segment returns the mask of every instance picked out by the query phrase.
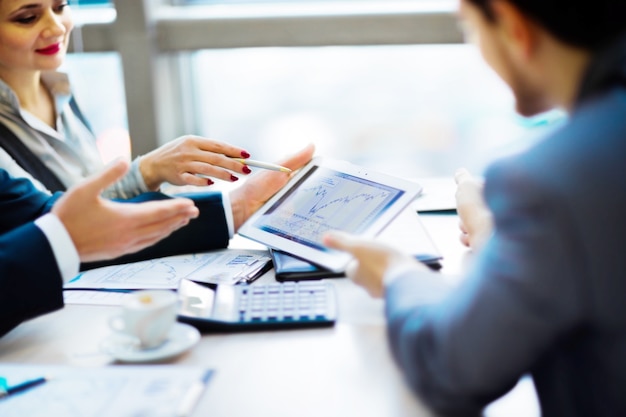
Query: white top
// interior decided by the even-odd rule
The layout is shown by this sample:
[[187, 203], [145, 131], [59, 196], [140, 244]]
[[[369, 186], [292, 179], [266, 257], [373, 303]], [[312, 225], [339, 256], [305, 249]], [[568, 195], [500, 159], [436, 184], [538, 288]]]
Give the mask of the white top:
[[[72, 110], [69, 104], [72, 95], [67, 75], [59, 72], [44, 72], [41, 80], [53, 97], [56, 114], [56, 130], [35, 116], [20, 107], [18, 99], [14, 92], [4, 81], [0, 80], [0, 121], [16, 135], [20, 140], [52, 170], [67, 189], [89, 176], [102, 170], [103, 164], [96, 145], [96, 139], [90, 130]], [[103, 192], [104, 197], [127, 199], [142, 193], [149, 191], [140, 172], [137, 158], [131, 165], [129, 172], [118, 182]], [[39, 190], [47, 191], [45, 187], [15, 162], [7, 152], [0, 148], [0, 166], [9, 172], [13, 177], [24, 177], [30, 179]]]

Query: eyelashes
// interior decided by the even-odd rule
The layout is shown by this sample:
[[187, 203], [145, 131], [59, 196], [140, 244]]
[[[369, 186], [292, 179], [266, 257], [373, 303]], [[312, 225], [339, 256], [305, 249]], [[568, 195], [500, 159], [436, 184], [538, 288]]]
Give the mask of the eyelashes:
[[[34, 23], [42, 16], [42, 12], [30, 12], [14, 17], [12, 20], [17, 23], [27, 25]], [[62, 14], [65, 8], [69, 6], [69, 1], [67, 1], [62, 3], [55, 6], [53, 10], [55, 14]]]

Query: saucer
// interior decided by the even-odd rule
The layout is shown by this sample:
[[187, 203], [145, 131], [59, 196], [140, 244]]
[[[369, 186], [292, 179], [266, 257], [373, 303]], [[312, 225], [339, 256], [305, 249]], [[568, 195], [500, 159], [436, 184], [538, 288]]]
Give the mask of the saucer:
[[200, 333], [195, 327], [182, 323], [175, 323], [169, 334], [168, 339], [162, 344], [154, 348], [146, 349], [140, 349], [137, 345], [136, 341], [131, 337], [115, 333], [106, 338], [102, 343], [100, 347], [103, 352], [122, 362], [146, 362], [161, 361], [178, 355], [189, 349], [199, 341], [200, 337]]

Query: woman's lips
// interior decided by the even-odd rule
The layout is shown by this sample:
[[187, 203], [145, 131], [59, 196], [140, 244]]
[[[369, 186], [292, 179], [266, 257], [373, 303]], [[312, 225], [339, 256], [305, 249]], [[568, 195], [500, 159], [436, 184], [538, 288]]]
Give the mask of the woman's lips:
[[57, 43], [44, 48], [35, 50], [37, 51], [35, 52], [45, 55], [53, 55], [59, 52], [60, 50], [60, 45], [61, 44]]

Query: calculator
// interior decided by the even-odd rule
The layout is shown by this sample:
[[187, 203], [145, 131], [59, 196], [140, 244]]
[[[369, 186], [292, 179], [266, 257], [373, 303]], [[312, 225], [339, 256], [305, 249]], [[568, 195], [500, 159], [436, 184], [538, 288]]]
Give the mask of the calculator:
[[335, 325], [337, 312], [335, 290], [332, 283], [324, 281], [314, 281], [243, 285], [213, 284], [201, 284], [183, 278], [180, 282], [178, 292], [180, 301], [178, 315], [178, 320], [192, 325], [205, 332], [216, 331], [220, 332], [320, 327]]

